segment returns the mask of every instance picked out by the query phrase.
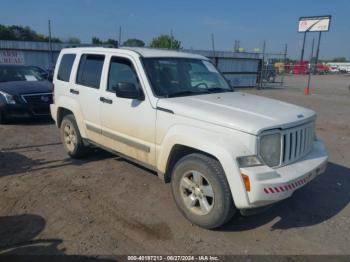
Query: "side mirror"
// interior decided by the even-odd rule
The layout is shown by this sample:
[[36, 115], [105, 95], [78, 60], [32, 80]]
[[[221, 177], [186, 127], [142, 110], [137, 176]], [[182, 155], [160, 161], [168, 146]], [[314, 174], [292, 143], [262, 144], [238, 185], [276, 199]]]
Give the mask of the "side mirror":
[[142, 90], [139, 89], [135, 84], [127, 82], [118, 82], [116, 86], [115, 87], [116, 96], [118, 97], [132, 99], [143, 100], [145, 99]]

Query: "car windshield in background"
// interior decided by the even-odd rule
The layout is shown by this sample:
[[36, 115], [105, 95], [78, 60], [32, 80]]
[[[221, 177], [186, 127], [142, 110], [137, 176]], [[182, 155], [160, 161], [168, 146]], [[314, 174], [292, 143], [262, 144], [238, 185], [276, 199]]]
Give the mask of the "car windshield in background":
[[0, 82], [24, 81], [42, 81], [46, 79], [42, 77], [38, 71], [39, 70], [35, 70], [31, 67], [23, 66], [0, 66]]
[[143, 61], [145, 69], [152, 86], [152, 88], [156, 96], [163, 97], [170, 97], [185, 96], [201, 94], [225, 92], [229, 92], [233, 91], [224, 78], [209, 61], [199, 59], [177, 58], [144, 58]]

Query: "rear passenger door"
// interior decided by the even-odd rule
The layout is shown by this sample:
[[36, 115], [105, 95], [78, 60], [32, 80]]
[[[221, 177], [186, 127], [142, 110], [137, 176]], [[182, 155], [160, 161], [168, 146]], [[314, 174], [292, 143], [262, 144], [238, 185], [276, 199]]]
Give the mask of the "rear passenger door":
[[99, 109], [100, 103], [99, 99], [100, 97], [100, 93], [101, 77], [103, 70], [105, 58], [105, 55], [99, 54], [88, 54], [84, 53], [81, 54], [79, 64], [77, 70], [74, 86], [70, 90], [72, 96], [76, 97], [79, 102], [80, 110], [83, 120], [84, 127], [88, 138], [98, 143], [101, 143], [101, 126], [100, 113]]

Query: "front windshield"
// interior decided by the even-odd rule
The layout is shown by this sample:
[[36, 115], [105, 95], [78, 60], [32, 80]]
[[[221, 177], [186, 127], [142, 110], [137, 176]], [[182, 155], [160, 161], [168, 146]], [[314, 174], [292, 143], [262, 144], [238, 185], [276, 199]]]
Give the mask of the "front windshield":
[[0, 82], [24, 81], [41, 81], [45, 80], [40, 74], [36, 69], [35, 71], [32, 67], [22, 66], [0, 66]]
[[156, 96], [163, 97], [169, 97], [191, 95], [219, 92], [230, 92], [232, 89], [224, 78], [209, 61], [199, 59], [177, 58], [144, 58], [143, 61], [145, 69], [152, 86], [152, 88]]

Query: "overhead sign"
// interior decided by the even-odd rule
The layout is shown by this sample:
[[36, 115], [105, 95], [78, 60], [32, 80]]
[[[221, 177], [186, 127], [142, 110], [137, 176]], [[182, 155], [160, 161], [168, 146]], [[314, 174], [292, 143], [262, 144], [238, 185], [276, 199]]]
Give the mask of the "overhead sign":
[[0, 50], [0, 64], [16, 64], [23, 65], [24, 63], [24, 56], [22, 51], [10, 50]]
[[300, 17], [299, 19], [299, 23], [298, 32], [312, 32], [329, 31], [330, 26], [331, 16], [329, 15], [327, 16], [320, 16], [304, 17]]

